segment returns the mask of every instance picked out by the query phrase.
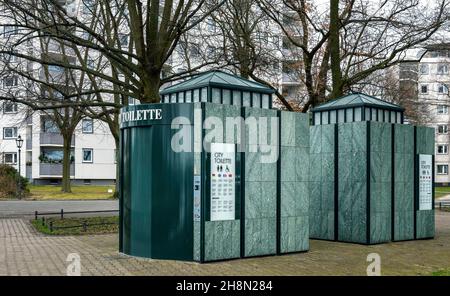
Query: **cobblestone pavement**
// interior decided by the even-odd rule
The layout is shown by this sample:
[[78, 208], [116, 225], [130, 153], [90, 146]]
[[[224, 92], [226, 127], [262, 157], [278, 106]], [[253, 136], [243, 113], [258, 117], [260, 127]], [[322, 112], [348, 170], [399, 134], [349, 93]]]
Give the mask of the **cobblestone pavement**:
[[378, 253], [381, 257], [381, 270], [383, 275], [428, 275], [437, 270], [450, 268], [450, 213], [436, 211], [437, 234], [435, 240], [426, 240], [391, 243], [372, 246], [311, 240], [311, 251], [305, 253], [234, 260], [223, 262], [200, 264], [188, 262], [140, 259], [117, 254], [118, 235], [73, 236], [57, 237], [39, 234], [34, 231], [28, 221], [20, 219], [0, 219], [0, 275], [65, 275], [67, 265], [66, 258], [69, 253], [77, 253], [81, 256], [82, 275], [365, 275], [367, 265], [366, 258], [369, 253]]

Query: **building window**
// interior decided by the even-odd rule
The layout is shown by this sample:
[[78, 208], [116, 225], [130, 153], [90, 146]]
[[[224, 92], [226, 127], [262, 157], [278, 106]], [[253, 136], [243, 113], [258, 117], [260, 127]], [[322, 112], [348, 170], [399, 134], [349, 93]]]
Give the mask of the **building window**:
[[208, 31], [212, 32], [216, 32], [217, 26], [216, 27], [216, 23], [212, 18], [208, 18], [207, 21], [207, 25]]
[[441, 94], [446, 94], [448, 93], [448, 89], [446, 85], [444, 84], [439, 84], [438, 87], [438, 93]]
[[93, 120], [91, 119], [83, 119], [82, 122], [82, 133], [88, 134], [92, 134], [93, 132]]
[[6, 164], [16, 164], [17, 162], [17, 153], [13, 152], [14, 153], [11, 153], [8, 152], [3, 154], [3, 163]]
[[4, 88], [18, 86], [18, 77], [16, 76], [8, 76], [3, 78], [3, 86]]
[[448, 65], [444, 64], [439, 64], [437, 70], [437, 74], [441, 75], [446, 74], [448, 74]]
[[90, 69], [95, 69], [95, 60], [90, 58], [88, 58], [87, 61], [87, 68]]
[[18, 28], [17, 26], [5, 25], [3, 28], [3, 34], [5, 38], [7, 38], [14, 35], [18, 34]]
[[17, 103], [11, 102], [7, 102], [5, 101], [3, 105], [3, 112], [6, 113], [17, 113], [18, 111]]
[[421, 75], [425, 75], [429, 74], [429, 65], [427, 64], [420, 64], [419, 70]]
[[3, 129], [3, 138], [6, 139], [13, 139], [17, 138], [17, 127], [6, 127], [4, 128]]
[[438, 125], [438, 134], [447, 134], [448, 132], [448, 126], [446, 125]]
[[437, 165], [437, 174], [440, 175], [448, 175], [448, 165]]
[[428, 85], [426, 84], [422, 84], [420, 88], [420, 92], [423, 94], [427, 94], [428, 92]]
[[437, 114], [448, 114], [448, 106], [446, 105], [438, 105], [437, 108]]
[[437, 147], [437, 154], [448, 154], [448, 145], [446, 144], [438, 144]]
[[128, 36], [129, 35], [125, 34], [120, 33], [119, 36], [119, 42], [121, 47], [129, 46], [128, 45]]
[[82, 162], [85, 163], [93, 163], [93, 149], [89, 148], [83, 148], [82, 150], [83, 158]]

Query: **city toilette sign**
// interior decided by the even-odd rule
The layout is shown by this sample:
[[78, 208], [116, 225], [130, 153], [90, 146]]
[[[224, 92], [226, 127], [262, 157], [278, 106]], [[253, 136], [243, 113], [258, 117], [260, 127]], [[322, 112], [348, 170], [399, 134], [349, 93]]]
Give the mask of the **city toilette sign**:
[[235, 220], [235, 144], [215, 143], [211, 143], [211, 167], [210, 174], [211, 180], [210, 221]]
[[419, 210], [431, 210], [432, 208], [432, 155], [426, 155], [420, 154], [419, 157]]
[[122, 112], [120, 117], [121, 121], [122, 124], [130, 122], [142, 121], [153, 120], [162, 120], [162, 109], [143, 109], [141, 110], [137, 109], [135, 110], [131, 110]]

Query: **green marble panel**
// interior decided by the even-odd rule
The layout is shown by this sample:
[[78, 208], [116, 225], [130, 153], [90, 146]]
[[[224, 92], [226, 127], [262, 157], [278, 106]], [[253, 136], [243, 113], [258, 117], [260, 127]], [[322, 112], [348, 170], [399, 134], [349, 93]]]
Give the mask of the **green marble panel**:
[[247, 181], [245, 184], [245, 218], [248, 219], [261, 218], [262, 212], [262, 185], [261, 187], [262, 182]]
[[277, 181], [277, 163], [275, 162], [271, 163], [261, 163], [261, 181], [273, 181], [273, 182]]
[[296, 168], [296, 160], [297, 148], [295, 147], [281, 147], [281, 169], [280, 167], [281, 175], [281, 181], [296, 181], [297, 177]]
[[387, 182], [391, 181], [392, 175], [392, 170], [391, 153], [390, 153], [385, 152], [381, 153], [381, 182]]
[[298, 216], [308, 216], [309, 214], [309, 182], [296, 182], [295, 203], [294, 202], [295, 211], [295, 215]]
[[394, 171], [395, 177], [394, 175], [395, 182], [404, 182], [405, 180], [405, 175], [406, 173], [405, 168], [405, 164], [406, 154], [402, 153], [394, 153]]
[[367, 153], [364, 151], [355, 151], [352, 156], [351, 154], [352, 160], [350, 161], [351, 171], [351, 179], [354, 181], [362, 182], [367, 180]]
[[309, 147], [310, 137], [309, 119], [309, 115], [308, 114], [300, 113], [294, 113], [295, 115], [295, 130], [296, 134], [295, 141], [296, 147]]
[[399, 210], [400, 211], [395, 211], [394, 215], [394, 241], [409, 240], [414, 239], [414, 221], [413, 210], [409, 211]]
[[416, 212], [417, 225], [416, 234], [417, 239], [429, 238], [433, 238], [435, 235], [435, 215], [434, 210], [421, 210]]
[[343, 153], [350, 152], [352, 151], [352, 147], [353, 139], [352, 141], [353, 136], [352, 127], [352, 123], [339, 123], [338, 126], [338, 149], [339, 153]]
[[341, 182], [347, 182], [352, 179], [352, 168], [353, 164], [352, 155], [351, 153], [338, 153], [338, 177], [339, 187], [341, 187]]
[[[310, 157], [310, 180], [313, 181], [321, 182], [322, 180], [322, 154], [311, 154]], [[284, 181], [283, 178], [282, 181]]]
[[414, 126], [410, 125], [403, 125], [403, 128], [405, 132], [404, 134], [405, 138], [405, 153], [409, 154], [413, 154], [414, 152]]
[[311, 154], [320, 154], [321, 152], [321, 137], [322, 127], [324, 126], [319, 125], [315, 125], [317, 126], [311, 126], [310, 129], [310, 150]]
[[367, 143], [367, 123], [365, 122], [357, 122], [352, 125], [352, 140], [351, 138], [352, 144], [352, 148], [351, 146], [352, 151], [366, 151]]
[[228, 259], [236, 258], [240, 257], [240, 237], [238, 240], [236, 237], [236, 233], [239, 232], [240, 223], [239, 220], [235, 220], [231, 221], [205, 221], [205, 261], [210, 261]]
[[296, 163], [295, 167], [296, 171], [296, 181], [304, 182], [310, 180], [310, 157], [309, 148], [307, 147], [297, 147], [296, 150]]
[[321, 152], [324, 153], [334, 153], [335, 148], [334, 147], [335, 127], [335, 125], [324, 125], [322, 126], [321, 139]]
[[380, 152], [370, 152], [370, 181], [373, 182], [381, 182], [382, 178], [382, 156]]
[[296, 146], [296, 119], [295, 114], [296, 113], [292, 112], [281, 111], [281, 146], [285, 146], [294, 147]]
[[262, 166], [260, 160], [260, 153], [256, 152], [246, 152], [245, 155], [245, 181], [261, 181], [262, 177]]
[[281, 182], [281, 187], [280, 202], [281, 206], [280, 213], [281, 217], [288, 217], [296, 215], [295, 210], [296, 210], [294, 204], [295, 206], [296, 194], [296, 183], [298, 182]]
[[322, 153], [322, 180], [325, 181], [333, 181], [334, 179], [334, 169], [335, 171], [334, 164], [334, 153]]
[[193, 224], [193, 260], [196, 261], [200, 261], [200, 251], [201, 246], [200, 241], [200, 222], [198, 221], [194, 221]]
[[277, 194], [277, 183], [275, 182], [261, 182], [261, 196], [260, 194], [261, 202], [261, 216], [259, 217], [268, 218], [275, 218], [276, 216], [276, 212], [277, 200], [276, 202]]

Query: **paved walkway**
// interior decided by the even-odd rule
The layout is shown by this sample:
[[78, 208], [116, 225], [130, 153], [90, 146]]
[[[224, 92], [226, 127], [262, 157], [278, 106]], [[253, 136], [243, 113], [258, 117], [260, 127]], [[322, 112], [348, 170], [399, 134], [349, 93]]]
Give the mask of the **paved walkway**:
[[378, 253], [381, 257], [381, 272], [385, 275], [405, 274], [410, 275], [428, 275], [437, 270], [450, 268], [450, 213], [438, 211], [436, 215], [437, 234], [435, 240], [427, 240], [391, 243], [371, 246], [311, 240], [311, 252], [289, 255], [264, 257], [205, 264], [187, 262], [140, 259], [119, 255], [117, 251], [118, 235], [74, 236], [59, 237], [47, 236], [36, 233], [25, 219], [0, 219], [0, 275], [66, 275], [67, 257], [68, 253], [77, 253], [81, 256], [82, 275], [365, 275], [367, 265], [366, 258], [369, 253]]
[[103, 200], [57, 201], [0, 201], [0, 218], [9, 217], [33, 216], [35, 211], [44, 212], [59, 212], [62, 208], [65, 211], [86, 211], [109, 210], [118, 210], [119, 205], [118, 200]]

